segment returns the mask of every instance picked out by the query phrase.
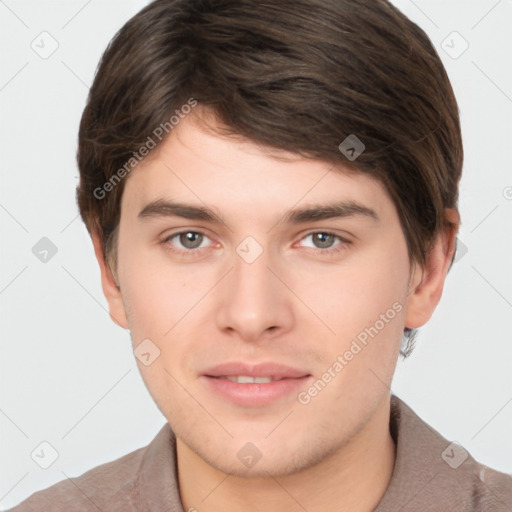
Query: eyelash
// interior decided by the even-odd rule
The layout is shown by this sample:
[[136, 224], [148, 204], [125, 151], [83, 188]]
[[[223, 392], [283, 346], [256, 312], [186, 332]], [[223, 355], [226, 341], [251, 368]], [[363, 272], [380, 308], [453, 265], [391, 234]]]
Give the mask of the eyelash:
[[[321, 234], [329, 236], [332, 236], [341, 242], [333, 247], [335, 248], [324, 249], [308, 247], [310, 248], [307, 248], [315, 254], [320, 254], [323, 256], [332, 256], [336, 255], [347, 248], [347, 246], [351, 244], [351, 242], [344, 238], [334, 233], [327, 231], [314, 231], [305, 235], [300, 239], [301, 241], [308, 237], [317, 234]], [[176, 254], [198, 257], [202, 254], [202, 249], [206, 249], [205, 247], [193, 249], [175, 249], [170, 242], [173, 239], [181, 235], [189, 233], [197, 234], [209, 238], [206, 234], [200, 231], [188, 230], [177, 232], [164, 238], [161, 243], [169, 251]]]

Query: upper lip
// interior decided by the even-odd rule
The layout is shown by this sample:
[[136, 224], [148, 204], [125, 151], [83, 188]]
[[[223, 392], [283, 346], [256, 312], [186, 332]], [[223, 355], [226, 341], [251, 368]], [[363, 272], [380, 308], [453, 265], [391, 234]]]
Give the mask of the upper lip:
[[281, 364], [266, 362], [254, 364], [250, 364], [242, 362], [227, 362], [215, 366], [205, 371], [203, 375], [214, 377], [233, 376], [269, 377], [280, 378], [298, 378], [308, 376], [308, 372], [295, 368]]

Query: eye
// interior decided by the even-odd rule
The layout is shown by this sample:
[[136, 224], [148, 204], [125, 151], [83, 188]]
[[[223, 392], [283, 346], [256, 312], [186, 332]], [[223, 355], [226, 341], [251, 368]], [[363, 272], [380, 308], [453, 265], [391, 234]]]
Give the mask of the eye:
[[164, 243], [171, 251], [180, 252], [192, 252], [205, 247], [204, 242], [210, 239], [207, 236], [200, 232], [192, 231], [184, 231], [172, 234], [165, 238], [162, 243]]
[[[336, 252], [341, 250], [345, 248], [350, 242], [339, 236], [329, 232], [325, 232], [314, 232], [307, 235], [300, 241], [310, 239], [313, 245], [309, 245], [315, 252], [328, 253]], [[337, 239], [340, 243], [335, 244]]]

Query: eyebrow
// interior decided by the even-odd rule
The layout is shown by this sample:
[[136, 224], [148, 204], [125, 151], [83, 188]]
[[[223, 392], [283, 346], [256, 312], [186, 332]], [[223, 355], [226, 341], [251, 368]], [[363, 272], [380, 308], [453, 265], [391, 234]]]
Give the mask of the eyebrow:
[[[341, 218], [359, 216], [366, 217], [376, 222], [380, 220], [376, 212], [370, 208], [354, 201], [338, 201], [333, 203], [311, 206], [288, 211], [280, 223], [297, 224], [318, 221], [335, 218]], [[224, 220], [210, 208], [170, 201], [160, 199], [149, 203], [139, 212], [138, 217], [142, 219], [147, 218], [170, 217], [180, 217], [192, 220], [199, 220], [221, 224], [225, 224]]]

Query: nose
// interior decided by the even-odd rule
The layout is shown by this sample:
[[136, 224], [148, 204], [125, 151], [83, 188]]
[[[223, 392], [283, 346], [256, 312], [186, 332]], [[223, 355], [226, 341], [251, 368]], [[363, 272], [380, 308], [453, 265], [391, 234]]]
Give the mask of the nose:
[[279, 266], [271, 262], [266, 251], [263, 251], [256, 260], [250, 262], [236, 252], [233, 257], [233, 267], [221, 284], [218, 296], [217, 315], [217, 325], [220, 330], [234, 334], [240, 339], [249, 342], [255, 342], [270, 338], [274, 338], [291, 329], [294, 321], [291, 294], [278, 276], [279, 272]]

